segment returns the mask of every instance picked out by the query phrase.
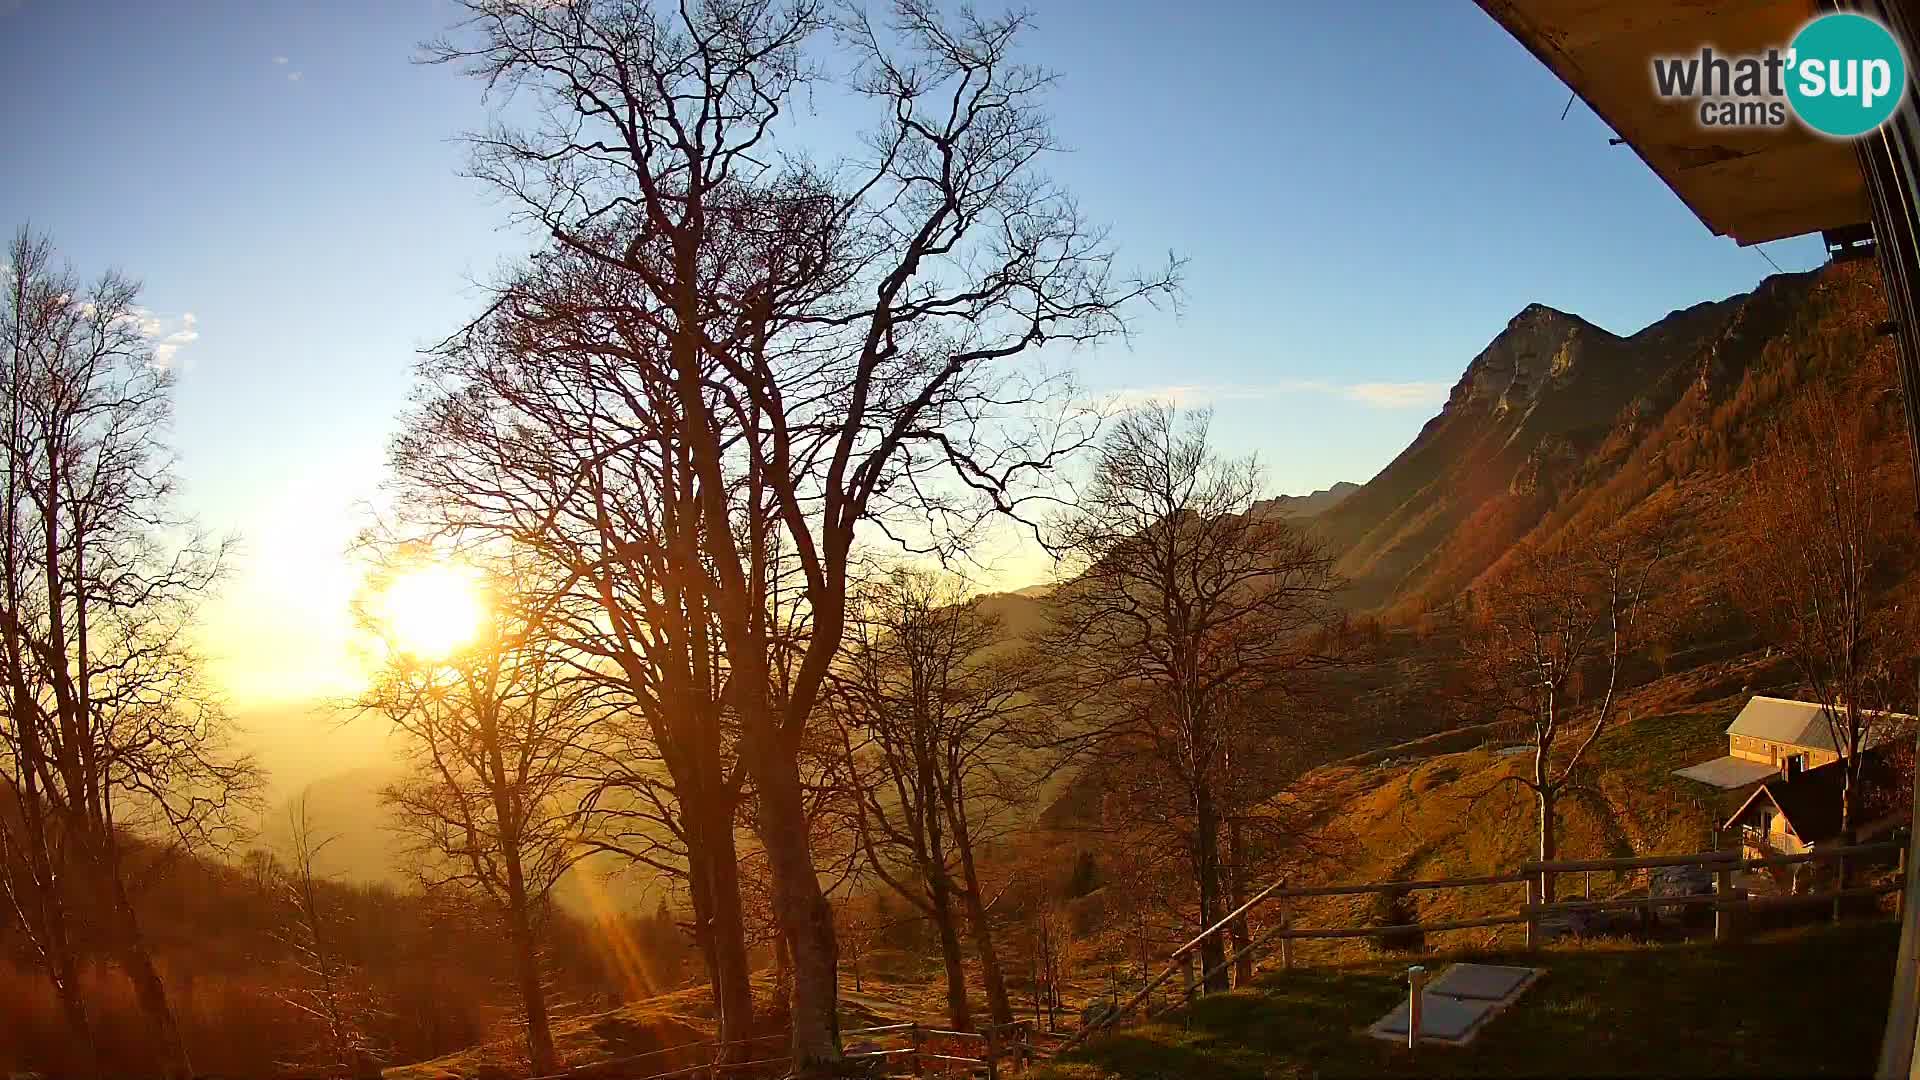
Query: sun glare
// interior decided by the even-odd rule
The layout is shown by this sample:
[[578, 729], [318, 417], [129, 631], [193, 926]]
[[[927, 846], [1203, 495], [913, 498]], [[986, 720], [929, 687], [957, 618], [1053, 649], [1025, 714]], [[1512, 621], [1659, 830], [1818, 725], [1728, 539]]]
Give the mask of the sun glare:
[[474, 575], [456, 567], [440, 565], [411, 571], [396, 577], [381, 596], [382, 619], [398, 648], [413, 655], [432, 658], [445, 656], [475, 638], [484, 617], [484, 607]]

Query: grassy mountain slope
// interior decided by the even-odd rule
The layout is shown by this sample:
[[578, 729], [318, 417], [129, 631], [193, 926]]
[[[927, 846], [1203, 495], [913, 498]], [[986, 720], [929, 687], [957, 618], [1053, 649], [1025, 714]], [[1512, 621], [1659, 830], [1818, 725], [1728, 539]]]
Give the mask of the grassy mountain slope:
[[[1724, 496], [1725, 478], [1742, 464], [1778, 405], [1811, 377], [1854, 383], [1872, 405], [1891, 382], [1891, 343], [1873, 334], [1885, 311], [1876, 270], [1867, 262], [1848, 262], [1809, 273], [1771, 277], [1752, 293], [1684, 309], [1624, 338], [1570, 315], [1534, 304], [1523, 311], [1471, 362], [1441, 411], [1381, 473], [1315, 521], [1316, 532], [1338, 554], [1353, 608], [1412, 612], [1470, 589], [1520, 543], [1548, 541], [1563, 530], [1605, 515], [1674, 511], [1676, 494]], [[1889, 424], [1889, 462], [1905, 451]]]

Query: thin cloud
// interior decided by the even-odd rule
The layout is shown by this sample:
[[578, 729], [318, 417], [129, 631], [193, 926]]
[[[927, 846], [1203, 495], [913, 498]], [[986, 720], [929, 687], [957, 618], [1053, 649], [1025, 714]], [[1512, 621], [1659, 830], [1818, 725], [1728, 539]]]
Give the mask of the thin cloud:
[[1236, 385], [1173, 385], [1121, 389], [1111, 394], [1109, 400], [1122, 407], [1131, 407], [1154, 401], [1170, 402], [1182, 408], [1236, 401], [1266, 401], [1306, 395], [1332, 396], [1371, 408], [1389, 410], [1434, 406], [1444, 402], [1450, 387], [1444, 383], [1423, 381], [1344, 383], [1326, 379], [1289, 379], [1271, 383]]
[[1376, 408], [1396, 409], [1438, 405], [1445, 401], [1450, 388], [1446, 383], [1425, 381], [1373, 382], [1357, 384], [1341, 388], [1342, 397]]
[[288, 57], [283, 55], [273, 57], [273, 63], [277, 65], [286, 65], [290, 62]]
[[302, 80], [303, 73], [299, 71], [293, 71], [287, 75], [287, 80], [291, 82], [298, 82]]

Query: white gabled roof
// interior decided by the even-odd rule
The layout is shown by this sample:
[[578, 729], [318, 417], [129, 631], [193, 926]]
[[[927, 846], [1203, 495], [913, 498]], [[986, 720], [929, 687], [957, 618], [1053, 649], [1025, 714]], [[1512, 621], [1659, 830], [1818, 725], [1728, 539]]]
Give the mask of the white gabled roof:
[[1769, 763], [1730, 756], [1724, 756], [1686, 768], [1673, 771], [1676, 775], [1722, 789], [1731, 789], [1741, 787], [1780, 775], [1779, 769]]
[[[1727, 729], [1727, 734], [1755, 738], [1799, 747], [1835, 752], [1832, 730], [1821, 705], [1814, 703], [1760, 695], [1752, 698]], [[1869, 745], [1879, 742], [1887, 733], [1887, 725], [1875, 723], [1866, 740]], [[1907, 717], [1875, 713], [1903, 720]]]

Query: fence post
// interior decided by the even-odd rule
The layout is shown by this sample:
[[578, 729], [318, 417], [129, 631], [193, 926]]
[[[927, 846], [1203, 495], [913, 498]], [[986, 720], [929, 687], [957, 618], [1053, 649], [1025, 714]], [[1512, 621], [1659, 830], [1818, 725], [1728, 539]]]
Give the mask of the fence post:
[[1896, 894], [1896, 910], [1895, 915], [1897, 920], [1904, 920], [1904, 911], [1906, 896], [1904, 884], [1906, 879], [1908, 842], [1905, 830], [1895, 831], [1894, 838], [1900, 845], [1897, 852], [1896, 874], [1903, 886]]
[[1731, 923], [1735, 913], [1727, 906], [1732, 901], [1732, 872], [1724, 860], [1715, 873], [1714, 939], [1716, 943], [1730, 940], [1732, 935]]
[[917, 1022], [910, 1026], [909, 1033], [913, 1064], [913, 1075], [917, 1077], [924, 1075], [922, 1054], [924, 1041], [921, 1029]]
[[1282, 929], [1281, 956], [1283, 970], [1290, 971], [1294, 965], [1294, 939], [1289, 935], [1292, 928], [1292, 902], [1290, 897], [1283, 897], [1280, 901], [1279, 921]]
[[1194, 954], [1190, 951], [1181, 955], [1182, 965], [1184, 1000], [1191, 1001], [1195, 989], [1194, 960]]
[[1536, 874], [1527, 874], [1525, 880], [1526, 891], [1525, 908], [1525, 946], [1529, 951], [1538, 947], [1538, 916], [1535, 910], [1538, 904], [1540, 876]]
[[997, 1057], [998, 1059], [997, 1025], [990, 1023], [985, 1028], [986, 1069], [988, 1080], [998, 1080]]

